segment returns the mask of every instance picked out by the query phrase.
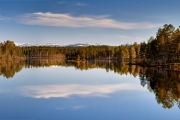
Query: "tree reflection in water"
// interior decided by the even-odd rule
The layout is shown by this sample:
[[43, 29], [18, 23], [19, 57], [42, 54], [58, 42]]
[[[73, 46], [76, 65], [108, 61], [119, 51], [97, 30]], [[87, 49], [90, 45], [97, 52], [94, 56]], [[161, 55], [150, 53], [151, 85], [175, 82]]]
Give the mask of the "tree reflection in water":
[[7, 78], [11, 78], [18, 72], [23, 68], [42, 67], [58, 66], [73, 67], [78, 70], [86, 70], [96, 68], [106, 69], [107, 72], [112, 71], [121, 75], [125, 74], [127, 75], [128, 73], [134, 76], [135, 77], [139, 76], [140, 81], [142, 86], [147, 86], [147, 87], [151, 93], [152, 92], [155, 94], [156, 98], [158, 104], [162, 104], [164, 108], [172, 108], [176, 103], [180, 109], [180, 71], [168, 70], [167, 70], [160, 68], [148, 68], [132, 65], [126, 65], [122, 63], [115, 61], [78, 61], [80, 62], [72, 61], [59, 60], [47, 59], [35, 59], [33, 60], [29, 60], [21, 62], [14, 62], [0, 63], [0, 75], [2, 75]]
[[163, 104], [163, 107], [166, 108], [171, 108], [175, 105], [173, 104], [178, 104], [178, 105], [180, 109], [180, 71], [167, 70], [163, 69], [157, 69], [147, 68], [142, 70], [141, 70], [139, 75], [140, 77], [141, 83], [144, 87], [145, 84], [150, 87], [150, 91], [153, 91], [156, 97], [158, 104]]

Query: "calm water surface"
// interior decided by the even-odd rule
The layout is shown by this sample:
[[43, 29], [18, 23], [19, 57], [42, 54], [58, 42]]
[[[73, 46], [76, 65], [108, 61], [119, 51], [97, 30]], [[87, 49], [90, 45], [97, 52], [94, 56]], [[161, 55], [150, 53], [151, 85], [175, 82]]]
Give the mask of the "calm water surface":
[[[138, 67], [139, 66], [129, 66], [112, 63], [59, 63], [43, 64], [34, 62], [32, 63], [16, 63], [3, 65], [1, 63], [0, 90], [0, 119], [21, 119], [44, 120], [85, 120], [133, 120], [135, 119], [140, 120], [144, 119], [149, 120], [156, 119], [171, 120], [169, 119], [178, 120], [180, 117], [178, 104], [180, 87], [177, 81], [180, 81], [177, 75], [180, 73], [171, 73], [161, 70], [156, 71]], [[175, 82], [169, 81], [169, 77], [176, 80]], [[167, 86], [171, 86], [171, 83], [174, 88], [166, 88]], [[153, 76], [155, 73], [160, 75], [158, 77]], [[171, 76], [172, 75], [177, 78], [176, 79]]]

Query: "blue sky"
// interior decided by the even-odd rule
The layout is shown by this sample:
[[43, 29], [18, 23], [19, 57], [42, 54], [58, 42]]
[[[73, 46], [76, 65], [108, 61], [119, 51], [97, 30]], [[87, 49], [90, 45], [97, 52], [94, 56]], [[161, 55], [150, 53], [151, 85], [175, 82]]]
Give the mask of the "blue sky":
[[18, 43], [56, 43], [64, 45], [76, 43], [98, 43], [112, 45], [118, 45], [128, 43], [147, 41], [151, 36], [155, 36], [158, 29], [165, 24], [173, 24], [176, 28], [180, 26], [179, 22], [180, 18], [180, 1], [178, 0], [112, 0], [46, 0], [0, 0], [0, 41], [10, 40], [14, 41]]

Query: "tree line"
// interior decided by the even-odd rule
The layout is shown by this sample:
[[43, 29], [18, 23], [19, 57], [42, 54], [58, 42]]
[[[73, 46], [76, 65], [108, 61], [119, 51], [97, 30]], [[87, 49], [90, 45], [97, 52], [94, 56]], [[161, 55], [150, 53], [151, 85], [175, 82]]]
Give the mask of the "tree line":
[[17, 60], [17, 59], [19, 60], [24, 58], [25, 56], [22, 51], [22, 48], [15, 45], [13, 41], [6, 40], [8, 41], [1, 42], [0, 45], [0, 61], [8, 61]]
[[98, 46], [76, 47], [62, 47], [56, 46], [52, 47], [48, 46], [30, 46], [20, 47], [15, 45], [13, 41], [9, 41], [9, 40], [2, 43], [0, 43], [0, 61], [9, 61], [23, 59], [44, 58], [54, 58], [72, 60], [82, 61], [87, 60], [117, 60], [121, 62], [135, 63], [148, 64], [158, 64], [175, 63], [180, 62], [180, 27], [176, 29], [173, 25], [169, 24], [170, 25], [166, 24], [162, 27], [164, 28], [159, 28], [157, 32], [156, 37], [150, 37], [148, 41], [146, 42], [141, 42], [140, 44], [136, 43], [136, 42], [130, 45], [108, 46], [109, 45]]

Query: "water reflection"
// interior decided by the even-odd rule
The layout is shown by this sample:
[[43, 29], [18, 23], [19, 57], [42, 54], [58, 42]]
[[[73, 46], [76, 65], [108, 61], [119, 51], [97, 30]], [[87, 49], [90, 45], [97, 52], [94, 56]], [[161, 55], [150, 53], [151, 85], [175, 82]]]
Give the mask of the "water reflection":
[[127, 75], [129, 73], [133, 75], [134, 77], [138, 76], [140, 69], [140, 67], [138, 66], [133, 65], [129, 66], [125, 65], [125, 64], [114, 61], [88, 61], [84, 62], [66, 61], [62, 60], [44, 59], [37, 59], [33, 60], [29, 60], [22, 62], [14, 62], [0, 63], [0, 75], [2, 75], [7, 78], [11, 78], [12, 77], [23, 68], [28, 68], [37, 67], [35, 68], [42, 67], [55, 67], [59, 66], [72, 67], [76, 68], [78, 70], [86, 70], [95, 68], [106, 69], [107, 72], [112, 71], [116, 72], [114, 73], [118, 73], [121, 75], [125, 74]]
[[21, 71], [25, 64], [25, 62], [9, 62], [5, 63], [0, 63], [0, 75], [2, 75], [7, 78], [12, 78], [15, 74], [16, 73], [20, 71]]
[[[41, 67], [53, 67], [60, 66], [69, 67], [73, 67], [78, 70], [86, 70], [95, 68], [104, 69], [108, 72], [110, 71], [114, 71], [114, 73], [118, 73], [120, 75], [124, 75], [130, 74], [134, 76], [135, 77], [139, 76], [140, 80], [140, 82], [143, 87], [146, 86], [149, 91], [155, 94], [156, 98], [158, 104], [163, 104], [161, 105], [165, 108], [172, 108], [176, 103], [179, 108], [180, 108], [180, 71], [167, 70], [160, 68], [145, 68], [138, 66], [133, 65], [129, 66], [118, 62], [112, 61], [93, 61], [83, 62], [52, 60], [44, 60], [40, 59], [42, 60], [30, 60], [23, 62], [15, 62], [1, 63], [0, 66], [0, 75], [2, 75], [7, 78], [11, 78], [12, 77], [18, 72], [24, 68]], [[139, 90], [140, 88], [139, 87], [134, 85], [135, 84], [129, 84], [125, 83], [123, 84], [98, 85], [84, 85], [80, 84], [58, 85], [52, 85], [30, 86], [24, 86], [19, 89], [20, 90], [22, 95], [34, 98], [42, 98], [63, 97], [68, 97], [73, 95], [98, 96], [102, 96], [107, 97], [109, 93], [112, 93], [116, 91], [127, 90]]]
[[152, 90], [156, 96], [156, 101], [157, 99], [158, 104], [163, 104], [163, 107], [166, 108], [170, 108], [174, 106], [174, 104], [178, 104], [178, 105], [180, 109], [180, 71], [176, 71], [161, 69], [154, 69], [146, 68], [148, 69], [141, 70], [139, 75], [142, 86], [147, 85], [151, 92]]

